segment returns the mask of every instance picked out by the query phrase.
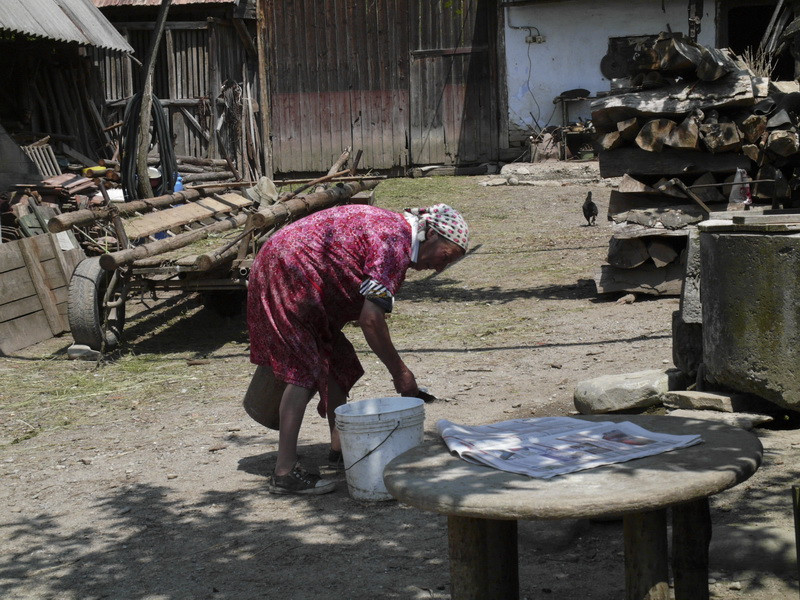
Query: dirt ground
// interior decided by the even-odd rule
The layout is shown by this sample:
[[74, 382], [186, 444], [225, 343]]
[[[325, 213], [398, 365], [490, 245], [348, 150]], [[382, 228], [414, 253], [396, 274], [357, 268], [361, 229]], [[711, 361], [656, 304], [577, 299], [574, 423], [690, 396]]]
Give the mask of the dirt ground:
[[[190, 297], [132, 299], [124, 350], [104, 364], [67, 360], [65, 337], [39, 344], [0, 361], [0, 597], [12, 599], [247, 599], [252, 598], [421, 599], [450, 597], [445, 518], [392, 502], [368, 503], [349, 499], [343, 475], [321, 470], [341, 481], [335, 494], [311, 498], [279, 497], [266, 493], [266, 482], [275, 462], [277, 435], [249, 420], [239, 405], [251, 374], [245, 318], [221, 318]], [[471, 226], [474, 253], [441, 275], [410, 272], [389, 323], [397, 346], [419, 380], [441, 399], [426, 406], [426, 436], [433, 437], [437, 418], [476, 425], [518, 417], [570, 415], [575, 384], [595, 376], [671, 366], [671, 314], [678, 306], [677, 298], [640, 298], [633, 304], [616, 304], [618, 296], [598, 297], [592, 279], [606, 252], [611, 229], [604, 219], [586, 228], [579, 206], [590, 189], [604, 215], [611, 188], [607, 182], [553, 181], [548, 185], [483, 187], [484, 177], [389, 180], [377, 187], [378, 204], [393, 209], [444, 201], [462, 210]], [[800, 437], [794, 429], [778, 428], [756, 430], [766, 450], [763, 466], [751, 480], [711, 499], [715, 532], [711, 560], [713, 598], [767, 600], [798, 597], [790, 487], [799, 480]], [[619, 600], [624, 594], [621, 521], [519, 523], [520, 598]], [[388, 376], [354, 327], [346, 332], [358, 349], [367, 374], [352, 391], [354, 400], [394, 394]], [[323, 464], [328, 451], [325, 422], [317, 416], [311, 403], [301, 435], [301, 453], [310, 464]], [[553, 179], [568, 179], [570, 173], [554, 172]]]

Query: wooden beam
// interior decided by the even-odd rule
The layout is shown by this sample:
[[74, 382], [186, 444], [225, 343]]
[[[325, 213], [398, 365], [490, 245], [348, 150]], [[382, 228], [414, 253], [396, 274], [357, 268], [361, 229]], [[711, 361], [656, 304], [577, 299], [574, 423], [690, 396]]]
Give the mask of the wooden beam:
[[256, 48], [252, 40], [249, 32], [243, 20], [239, 18], [232, 18], [233, 26], [242, 42], [247, 54], [252, 58], [257, 59], [258, 53]]
[[56, 299], [45, 277], [44, 271], [33, 238], [24, 238], [19, 240], [21, 252], [30, 277], [40, 301], [53, 335], [57, 335], [68, 330], [68, 325], [62, 315], [58, 311]]
[[599, 153], [600, 174], [604, 178], [621, 176], [627, 173], [633, 175], [657, 175], [661, 176], [700, 175], [706, 172], [719, 173], [735, 172], [738, 167], [747, 170], [751, 167], [750, 159], [742, 155], [734, 153], [711, 154], [706, 152], [677, 150], [665, 148], [660, 153], [648, 152], [631, 146]]

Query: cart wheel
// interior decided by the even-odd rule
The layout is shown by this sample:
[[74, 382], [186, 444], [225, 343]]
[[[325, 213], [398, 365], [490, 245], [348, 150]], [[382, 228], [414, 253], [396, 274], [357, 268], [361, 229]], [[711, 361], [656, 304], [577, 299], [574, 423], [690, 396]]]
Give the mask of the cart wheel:
[[[80, 262], [73, 273], [69, 286], [68, 303], [68, 319], [71, 333], [76, 344], [86, 345], [95, 350], [101, 350], [105, 338], [105, 350], [115, 348], [120, 342], [125, 316], [125, 307], [124, 302], [109, 312], [104, 333], [103, 321], [105, 314], [103, 303], [105, 295], [114, 274], [101, 268], [98, 257], [90, 257]], [[110, 299], [114, 300], [118, 298], [118, 294], [114, 293]]]

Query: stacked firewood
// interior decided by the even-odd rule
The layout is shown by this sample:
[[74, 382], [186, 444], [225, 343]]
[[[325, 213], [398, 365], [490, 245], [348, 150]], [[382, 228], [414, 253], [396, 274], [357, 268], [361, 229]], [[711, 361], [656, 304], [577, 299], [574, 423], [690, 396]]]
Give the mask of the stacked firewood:
[[800, 112], [800, 92], [783, 93], [765, 77], [758, 77], [738, 58], [726, 50], [703, 47], [677, 34], [661, 34], [652, 46], [636, 56], [638, 75], [623, 82], [614, 79], [616, 89], [592, 103], [592, 120], [598, 132], [597, 141], [601, 177], [622, 177], [619, 187], [611, 193], [608, 216], [614, 223], [614, 234], [609, 244], [608, 265], [604, 265], [596, 280], [599, 293], [624, 291], [674, 295], [680, 293], [688, 227], [708, 217], [710, 212], [746, 208], [741, 202], [729, 203], [730, 190], [736, 174], [752, 181], [753, 201], [770, 201], [774, 207], [792, 205], [792, 192], [800, 178], [800, 143], [795, 112]]

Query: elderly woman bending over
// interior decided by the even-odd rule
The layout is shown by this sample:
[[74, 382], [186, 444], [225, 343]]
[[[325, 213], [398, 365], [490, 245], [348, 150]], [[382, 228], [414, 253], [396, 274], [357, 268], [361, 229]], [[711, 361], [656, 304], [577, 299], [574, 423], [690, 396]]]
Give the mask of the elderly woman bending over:
[[409, 269], [441, 271], [465, 255], [469, 238], [468, 227], [459, 213], [443, 203], [426, 208], [410, 209], [401, 214], [369, 205], [349, 205], [320, 211], [283, 228], [264, 244], [254, 262], [249, 281], [247, 314], [251, 346], [251, 361], [258, 366], [245, 399], [245, 409], [259, 422], [256, 407], [266, 401], [265, 377], [286, 385], [280, 398], [278, 458], [268, 491], [280, 494], [322, 494], [332, 491], [336, 484], [308, 471], [298, 463], [297, 450], [298, 435], [306, 407], [315, 392], [319, 392], [318, 412], [329, 421], [331, 441], [330, 462], [341, 458], [341, 448], [334, 420], [334, 409], [346, 402], [349, 391], [364, 372], [353, 347], [341, 331], [345, 323], [357, 320], [369, 345], [391, 374], [396, 392], [410, 397], [420, 393], [415, 377], [393, 346], [385, 316], [392, 311], [395, 296]]

